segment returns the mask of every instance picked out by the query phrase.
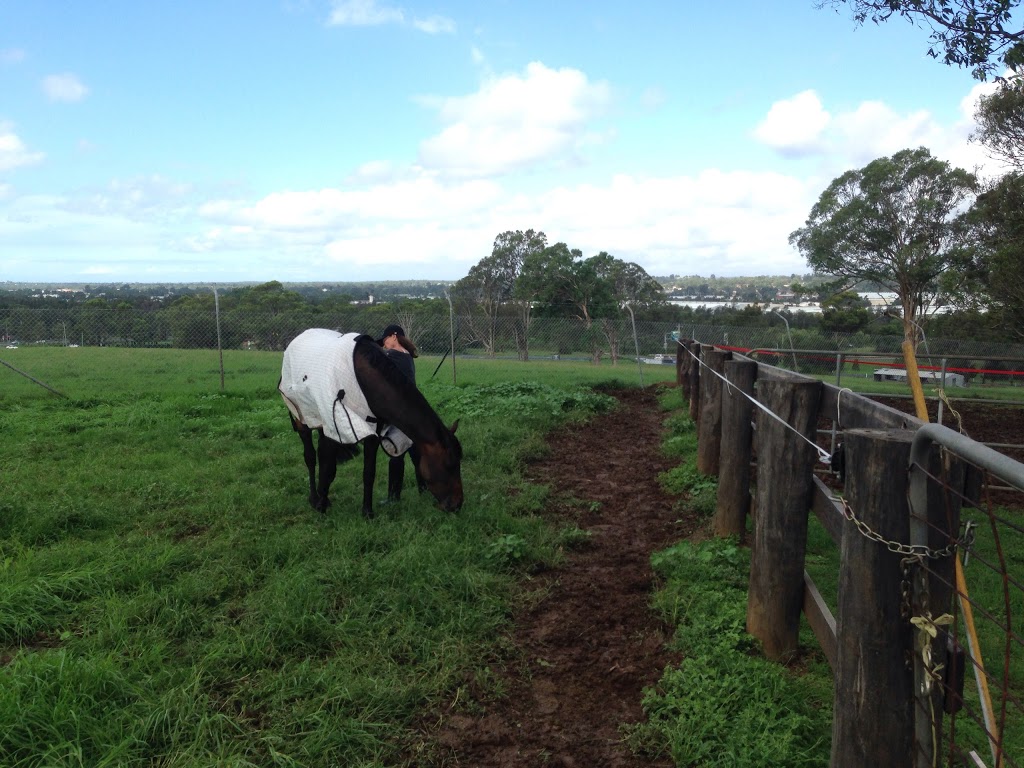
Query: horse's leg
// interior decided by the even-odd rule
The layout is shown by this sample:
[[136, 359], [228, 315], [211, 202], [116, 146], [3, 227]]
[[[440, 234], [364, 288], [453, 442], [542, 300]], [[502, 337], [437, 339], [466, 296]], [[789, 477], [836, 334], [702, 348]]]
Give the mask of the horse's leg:
[[314, 507], [322, 513], [326, 512], [330, 505], [329, 494], [330, 487], [335, 478], [337, 471], [337, 459], [339, 444], [335, 441], [325, 436], [321, 432], [319, 442], [319, 484], [316, 489], [317, 501]]
[[405, 455], [397, 457], [389, 457], [388, 476], [388, 494], [387, 498], [389, 502], [396, 502], [400, 501], [404, 481], [405, 467]]
[[315, 508], [317, 504], [316, 479], [316, 463], [317, 455], [313, 441], [312, 430], [293, 421], [293, 425], [301, 440], [303, 447], [304, 460], [308, 471], [309, 481], [309, 494], [308, 498], [309, 504]]
[[372, 496], [375, 482], [377, 451], [380, 443], [376, 436], [371, 435], [364, 440], [363, 495], [362, 513], [367, 520], [374, 516]]
[[426, 485], [420, 473], [420, 451], [414, 443], [408, 450], [408, 454], [413, 466], [417, 489], [421, 493], [426, 489]]

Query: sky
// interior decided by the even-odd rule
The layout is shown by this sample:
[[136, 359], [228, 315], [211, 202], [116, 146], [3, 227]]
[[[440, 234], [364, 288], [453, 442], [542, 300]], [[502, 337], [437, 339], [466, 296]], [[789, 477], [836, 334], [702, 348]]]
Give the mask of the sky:
[[999, 170], [970, 137], [975, 101], [990, 86], [927, 56], [929, 33], [900, 19], [858, 27], [845, 10], [817, 9], [815, 0], [737, 0], [720, 3], [586, 0], [185, 0], [181, 2], [0, 0], [0, 281], [70, 283], [457, 280], [488, 254], [500, 232], [534, 229], [589, 256], [602, 251], [642, 266], [650, 275], [744, 276], [806, 274], [811, 269], [787, 240], [834, 177], [902, 149], [922, 146], [954, 165], [990, 176]]

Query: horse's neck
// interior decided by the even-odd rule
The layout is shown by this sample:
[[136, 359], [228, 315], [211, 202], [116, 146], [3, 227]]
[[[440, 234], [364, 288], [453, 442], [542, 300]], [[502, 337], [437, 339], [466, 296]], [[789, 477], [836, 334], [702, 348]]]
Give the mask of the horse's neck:
[[357, 347], [354, 359], [355, 373], [369, 407], [377, 419], [395, 426], [403, 432], [415, 443], [432, 443], [441, 441], [443, 426], [427, 401], [412, 383], [396, 384], [393, 376], [390, 382], [384, 372], [376, 369], [370, 360], [375, 354], [382, 354]]
[[404, 433], [415, 443], [431, 443], [440, 441], [438, 423], [432, 414], [424, 414], [415, 412], [411, 407], [401, 408], [384, 408], [388, 412], [376, 414], [378, 418], [383, 420], [399, 429]]

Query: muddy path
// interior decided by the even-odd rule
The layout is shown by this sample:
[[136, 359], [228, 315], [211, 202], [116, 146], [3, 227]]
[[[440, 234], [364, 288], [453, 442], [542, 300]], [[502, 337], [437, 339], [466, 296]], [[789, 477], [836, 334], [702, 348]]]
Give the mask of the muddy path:
[[541, 597], [516, 617], [510, 639], [515, 649], [508, 660], [491, 668], [507, 695], [500, 697], [481, 696], [472, 707], [443, 712], [424, 736], [432, 744], [430, 765], [511, 768], [563, 766], [584, 768], [670, 766], [672, 762], [635, 756], [622, 741], [622, 724], [642, 720], [641, 689], [656, 682], [675, 656], [665, 649], [669, 630], [648, 608], [654, 584], [649, 555], [693, 534], [699, 523], [678, 510], [678, 499], [662, 493], [656, 476], [674, 464], [660, 452], [665, 414], [657, 405], [659, 386], [640, 390], [610, 391], [620, 402], [615, 412], [597, 417], [585, 426], [571, 426], [549, 436], [550, 455], [528, 466], [528, 479], [552, 487], [552, 502], [544, 513], [589, 532], [589, 541], [568, 553], [560, 567], [535, 576], [529, 588]]

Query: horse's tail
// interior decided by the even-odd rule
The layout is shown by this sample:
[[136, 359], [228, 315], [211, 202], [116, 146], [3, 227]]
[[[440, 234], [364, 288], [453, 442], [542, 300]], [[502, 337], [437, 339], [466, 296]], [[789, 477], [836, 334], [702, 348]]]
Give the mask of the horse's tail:
[[359, 443], [349, 444], [340, 443], [338, 444], [337, 457], [337, 463], [340, 464], [347, 462], [355, 458], [359, 455]]

